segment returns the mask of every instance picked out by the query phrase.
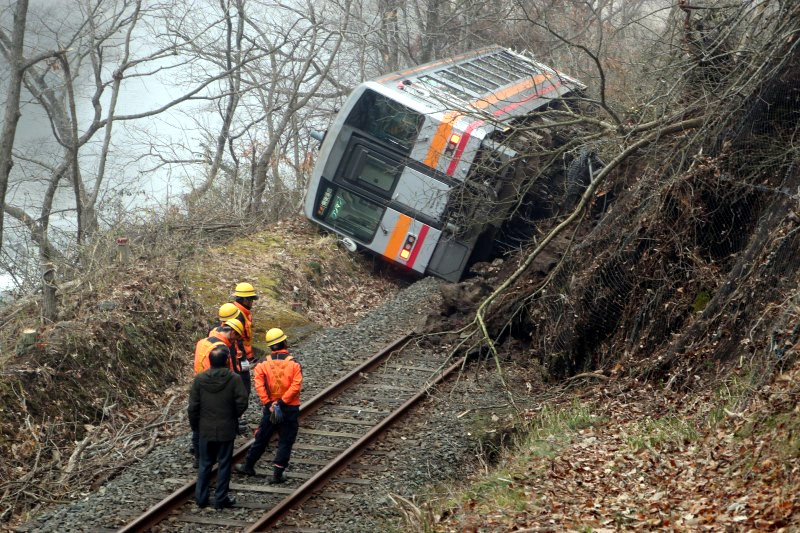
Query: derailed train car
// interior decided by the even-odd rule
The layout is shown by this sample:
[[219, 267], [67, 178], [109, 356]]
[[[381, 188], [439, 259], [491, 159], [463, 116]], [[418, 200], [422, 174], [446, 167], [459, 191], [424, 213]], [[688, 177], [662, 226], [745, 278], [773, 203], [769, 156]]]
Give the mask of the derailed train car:
[[408, 269], [457, 282], [471, 263], [484, 258], [496, 239], [500, 226], [520, 204], [519, 199], [526, 177], [525, 139], [542, 136], [519, 134], [531, 118], [581, 92], [585, 87], [578, 81], [536, 61], [528, 55], [495, 46], [419, 66], [360, 84], [353, 90], [324, 135], [304, 201], [304, 214], [317, 224], [340, 235], [350, 250], [365, 249]]

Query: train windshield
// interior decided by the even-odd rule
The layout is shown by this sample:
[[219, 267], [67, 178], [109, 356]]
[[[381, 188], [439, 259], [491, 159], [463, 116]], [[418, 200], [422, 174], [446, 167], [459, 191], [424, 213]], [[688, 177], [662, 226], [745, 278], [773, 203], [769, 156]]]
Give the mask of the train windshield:
[[392, 145], [406, 155], [410, 153], [416, 139], [424, 121], [424, 116], [417, 112], [372, 90], [366, 90], [355, 105], [347, 119], [346, 124]]
[[359, 195], [323, 180], [317, 199], [315, 210], [315, 217], [323, 221], [337, 231], [353, 237], [363, 242], [370, 242], [380, 223], [384, 211], [384, 207]]
[[359, 141], [347, 149], [347, 158], [340, 171], [341, 178], [354, 184], [359, 188], [363, 188], [382, 197], [388, 198], [404, 168], [402, 164], [388, 155], [364, 145]]

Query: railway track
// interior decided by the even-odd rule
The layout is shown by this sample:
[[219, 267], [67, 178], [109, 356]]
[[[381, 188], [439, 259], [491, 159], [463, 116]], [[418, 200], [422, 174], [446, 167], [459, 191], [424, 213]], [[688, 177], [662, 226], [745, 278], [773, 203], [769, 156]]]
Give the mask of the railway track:
[[[237, 507], [220, 511], [198, 509], [194, 502], [195, 479], [165, 479], [164, 484], [176, 487], [172, 493], [118, 531], [122, 533], [138, 531], [241, 531], [246, 532], [265, 531], [275, 526], [296, 531], [325, 531], [325, 524], [314, 524], [313, 512], [296, 511], [302, 505], [307, 511], [317, 506], [329, 506], [331, 502], [348, 499], [351, 490], [362, 490], [370, 485], [370, 473], [384, 468], [379, 461], [364, 461], [360, 464], [352, 464], [380, 435], [397, 423], [404, 413], [427, 395], [429, 390], [462, 366], [463, 360], [452, 362], [432, 354], [408, 348], [411, 335], [402, 335], [301, 406], [300, 430], [287, 474], [289, 478], [286, 484], [275, 486], [267, 484], [271, 470], [272, 447], [255, 468], [261, 475], [254, 477], [233, 476], [230, 489], [237, 499]], [[235, 451], [234, 462], [243, 460], [251, 444], [252, 439]]]

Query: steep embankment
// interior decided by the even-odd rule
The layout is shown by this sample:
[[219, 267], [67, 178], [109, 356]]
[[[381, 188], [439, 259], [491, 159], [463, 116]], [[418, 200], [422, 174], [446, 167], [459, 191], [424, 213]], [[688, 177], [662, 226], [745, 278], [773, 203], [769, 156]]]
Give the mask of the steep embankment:
[[[507, 456], [503, 472], [483, 476], [448, 503], [420, 511], [430, 529], [467, 531], [552, 530], [796, 531], [800, 528], [799, 469], [798, 352], [800, 348], [800, 218], [798, 214], [800, 159], [797, 143], [800, 114], [800, 7], [760, 3], [759, 17], [752, 17], [751, 6], [716, 3], [714, 10], [695, 10], [683, 1], [672, 54], [650, 71], [675, 82], [670, 90], [654, 89], [650, 100], [619, 125], [620, 136], [594, 145], [607, 165], [586, 188], [585, 208], [540, 226], [538, 237], [499, 273], [493, 295], [480, 306], [483, 322], [467, 315], [462, 336], [472, 334], [471, 347], [495, 346], [499, 365], [509, 359], [541, 365], [549, 383], [540, 393], [541, 408], [522, 412], [535, 432]], [[536, 263], [547, 252], [554, 260]]]
[[349, 254], [337, 246], [334, 236], [321, 234], [304, 218], [292, 217], [273, 224], [264, 230], [248, 235], [238, 235], [222, 245], [209, 248], [186, 269], [187, 281], [194, 297], [202, 303], [207, 316], [213, 316], [221, 302], [229, 301], [234, 285], [241, 280], [251, 282], [259, 295], [254, 314], [254, 330], [259, 333], [253, 344], [264, 349], [263, 332], [272, 327], [283, 327], [294, 339], [300, 338], [322, 327], [334, 327], [351, 322], [366, 313], [414, 278], [405, 279], [398, 273], [385, 272], [386, 266], [377, 259], [359, 254]]

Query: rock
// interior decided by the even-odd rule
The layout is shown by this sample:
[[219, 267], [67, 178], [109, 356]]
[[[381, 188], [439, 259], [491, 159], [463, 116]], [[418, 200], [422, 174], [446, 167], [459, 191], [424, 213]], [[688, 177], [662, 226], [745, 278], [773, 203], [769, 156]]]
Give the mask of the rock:
[[443, 283], [440, 287], [440, 292], [442, 296], [442, 315], [448, 316], [458, 311], [463, 311], [474, 308], [477, 304], [491, 292], [491, 287], [486, 283], [481, 280], [474, 279], [458, 283]]
[[112, 301], [102, 301], [97, 304], [97, 308], [101, 311], [110, 311], [115, 310], [118, 306], [118, 304]]

